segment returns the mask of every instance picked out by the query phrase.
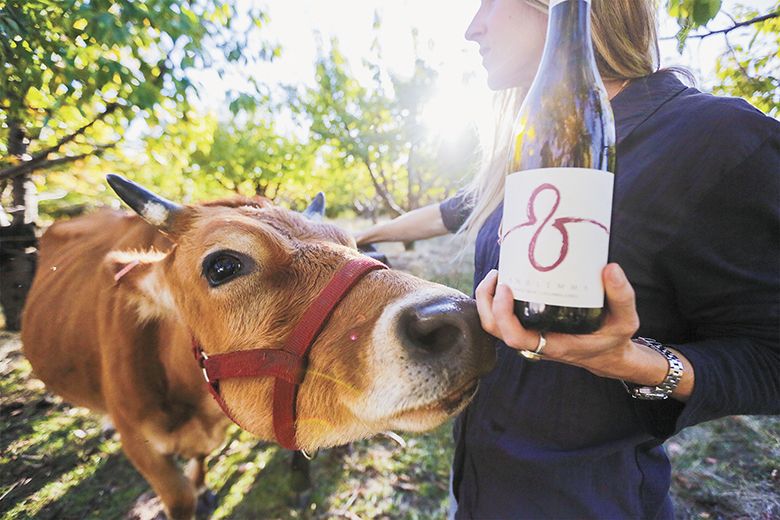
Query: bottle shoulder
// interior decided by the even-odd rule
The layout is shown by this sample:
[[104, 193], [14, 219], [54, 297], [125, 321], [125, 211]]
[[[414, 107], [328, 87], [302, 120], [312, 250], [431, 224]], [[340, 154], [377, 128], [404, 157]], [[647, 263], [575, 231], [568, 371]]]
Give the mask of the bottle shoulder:
[[559, 91], [553, 91], [537, 97], [528, 98], [519, 112], [512, 131], [513, 136], [511, 162], [512, 171], [550, 167], [580, 167], [614, 171], [616, 138], [615, 122], [609, 101], [596, 89], [580, 95], [566, 96], [564, 87]]

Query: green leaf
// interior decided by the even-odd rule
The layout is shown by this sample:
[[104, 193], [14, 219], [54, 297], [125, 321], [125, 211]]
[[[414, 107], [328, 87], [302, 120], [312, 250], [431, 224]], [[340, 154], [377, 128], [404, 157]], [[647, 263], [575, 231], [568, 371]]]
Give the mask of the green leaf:
[[697, 26], [704, 26], [717, 15], [721, 7], [721, 0], [694, 0], [693, 11], [692, 17], [694, 22]]
[[78, 31], [82, 31], [86, 28], [88, 24], [88, 20], [84, 18], [79, 18], [73, 23], [72, 27]]

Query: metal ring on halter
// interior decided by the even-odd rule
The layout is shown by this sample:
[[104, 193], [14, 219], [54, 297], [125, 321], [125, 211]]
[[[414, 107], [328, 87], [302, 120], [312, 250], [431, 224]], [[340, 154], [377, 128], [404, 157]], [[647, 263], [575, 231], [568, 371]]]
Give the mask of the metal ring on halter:
[[543, 358], [542, 352], [545, 347], [547, 342], [545, 337], [543, 333], [540, 333], [539, 341], [535, 350], [532, 351], [528, 350], [520, 350], [519, 353], [528, 359], [532, 361], [537, 361]]
[[316, 449], [313, 451], [308, 451], [305, 449], [300, 449], [301, 454], [302, 454], [305, 459], [310, 461], [314, 459], [315, 459], [318, 454], [318, 450]]

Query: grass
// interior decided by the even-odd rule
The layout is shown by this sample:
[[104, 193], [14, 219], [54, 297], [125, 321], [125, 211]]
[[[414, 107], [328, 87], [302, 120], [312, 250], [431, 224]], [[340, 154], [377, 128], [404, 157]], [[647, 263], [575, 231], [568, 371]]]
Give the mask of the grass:
[[673, 475], [673, 483], [679, 516], [689, 518], [732, 518], [773, 519], [780, 518], [780, 417], [735, 416], [726, 418], [685, 430], [676, 437], [668, 441], [666, 447], [676, 470]]
[[[321, 452], [311, 465], [312, 479], [316, 484], [305, 508], [290, 481], [290, 453], [258, 440], [233, 426], [223, 447], [209, 459], [208, 486], [217, 494], [218, 506], [212, 519], [276, 519], [371, 518], [414, 519], [444, 518], [447, 506], [447, 485], [452, 446], [449, 423], [425, 435], [407, 436], [405, 448], [384, 436]], [[98, 418], [81, 408], [72, 407], [45, 392], [43, 384], [31, 377], [30, 366], [20, 353], [18, 335], [0, 332], [0, 519], [124, 519], [150, 488], [122, 454], [118, 440], [104, 438]], [[780, 417], [730, 417], [685, 430], [666, 444], [674, 465], [673, 490], [679, 519], [780, 519]], [[444, 238], [418, 244], [415, 251], [404, 253], [400, 247], [383, 247], [394, 266], [471, 293], [470, 250], [457, 257], [458, 244]]]
[[[299, 497], [290, 481], [290, 453], [273, 445], [258, 441], [249, 434], [232, 426], [225, 445], [210, 458], [207, 484], [217, 495], [219, 505], [212, 519], [277, 519], [355, 517], [427, 518], [441, 517], [446, 509], [448, 467], [452, 449], [447, 424], [432, 432], [407, 439], [403, 448], [388, 437], [379, 437], [342, 448], [322, 451], [311, 464], [312, 478], [315, 484], [308, 507], [299, 508]], [[18, 335], [0, 332], [0, 418], [2, 422], [0, 429], [0, 518], [83, 519], [125, 518], [136, 502], [150, 488], [123, 455], [118, 440], [103, 438], [100, 421], [85, 409], [73, 407], [46, 393], [42, 384], [30, 376], [30, 366], [20, 353]]]

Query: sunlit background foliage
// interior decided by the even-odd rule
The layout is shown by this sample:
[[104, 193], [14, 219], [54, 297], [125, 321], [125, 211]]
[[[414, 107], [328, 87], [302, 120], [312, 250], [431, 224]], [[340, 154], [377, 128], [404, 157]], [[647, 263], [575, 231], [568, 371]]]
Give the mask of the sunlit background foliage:
[[[37, 189], [43, 221], [112, 200], [105, 190], [104, 175], [112, 170], [151, 185], [169, 197], [185, 202], [232, 193], [258, 194], [293, 207], [301, 207], [309, 196], [321, 190], [329, 195], [329, 212], [394, 216], [449, 195], [473, 173], [480, 151], [474, 125], [464, 125], [460, 135], [443, 139], [422, 117], [437, 91], [437, 70], [419, 55], [413, 58], [412, 75], [398, 76], [387, 69], [378, 40], [365, 53], [361, 64], [350, 63], [336, 39], [322, 42], [314, 64], [315, 83], [272, 86], [247, 72], [246, 85], [215, 94], [193, 79], [193, 71], [215, 70], [220, 74], [252, 71], [254, 63], [285, 60], [285, 53], [295, 53], [295, 42], [272, 42], [265, 35], [273, 20], [271, 8], [247, 7], [247, 2], [192, 0], [43, 0], [21, 1], [0, 2], [0, 168], [0, 224], [16, 219], [35, 220], [35, 199], [28, 178]], [[728, 43], [718, 61], [715, 93], [741, 96], [776, 117], [779, 105], [780, 2], [763, 13], [739, 3], [729, 14], [734, 26], [712, 30], [708, 25], [721, 9], [721, 0], [666, 0], [663, 15], [677, 20], [679, 49], [703, 38], [724, 38]], [[216, 95], [226, 97], [216, 111], [203, 101]], [[729, 42], [735, 28], [751, 30], [748, 36]], [[370, 70], [369, 80], [353, 73], [357, 66]], [[373, 29], [381, 27], [381, 13], [377, 11]]]

